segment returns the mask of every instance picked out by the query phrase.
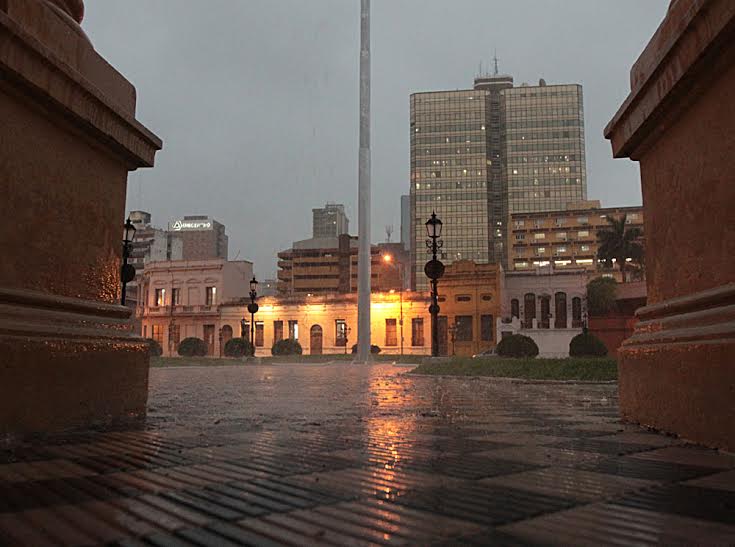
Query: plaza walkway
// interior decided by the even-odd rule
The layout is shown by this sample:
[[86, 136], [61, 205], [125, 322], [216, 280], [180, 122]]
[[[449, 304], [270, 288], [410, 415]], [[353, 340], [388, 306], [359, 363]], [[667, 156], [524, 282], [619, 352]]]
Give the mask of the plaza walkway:
[[735, 545], [735, 457], [686, 445], [679, 440], [617, 423], [616, 386], [608, 384], [573, 385], [520, 383], [499, 380], [414, 377], [391, 365], [363, 367], [342, 364], [152, 369], [149, 420], [138, 430], [79, 434], [0, 451], [0, 545], [357, 545], [380, 544], [439, 545]]

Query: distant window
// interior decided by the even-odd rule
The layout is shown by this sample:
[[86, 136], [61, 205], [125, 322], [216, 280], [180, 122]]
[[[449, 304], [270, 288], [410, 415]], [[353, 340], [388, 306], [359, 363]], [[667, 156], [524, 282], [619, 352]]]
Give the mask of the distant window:
[[511, 302], [511, 317], [518, 318], [520, 317], [519, 304], [519, 300], [517, 299], [512, 299]]
[[264, 347], [264, 323], [261, 321], [256, 321], [255, 326], [255, 347]]
[[459, 295], [455, 297], [456, 302], [470, 302], [471, 300], [471, 296], [467, 295]]
[[577, 235], [579, 238], [588, 237], [589, 237], [589, 231], [585, 231], [578, 231]]
[[335, 322], [335, 334], [336, 346], [344, 347], [347, 343], [347, 328], [346, 321], [342, 319], [336, 319]]
[[181, 303], [181, 289], [179, 288], [172, 288], [171, 295], [172, 305], [180, 305]]
[[572, 328], [578, 328], [582, 326], [582, 302], [580, 297], [572, 297]]
[[288, 336], [290, 339], [297, 340], [299, 335], [298, 322], [297, 320], [288, 320]]
[[493, 341], [493, 315], [481, 315], [480, 319], [481, 341]]
[[567, 297], [566, 293], [562, 292], [557, 292], [555, 295], [555, 308], [554, 327], [558, 329], [562, 329], [567, 328]]
[[481, 298], [482, 298], [483, 301], [491, 301], [492, 299], [492, 295], [490, 294], [483, 294]]
[[160, 345], [163, 345], [163, 326], [161, 325], [152, 325], [152, 338], [157, 341]]
[[216, 295], [217, 291], [216, 287], [206, 287], [206, 304], [207, 306], [211, 306], [216, 304]]
[[279, 320], [273, 322], [274, 332], [274, 343], [279, 341], [283, 339], [283, 321]]
[[588, 245], [581, 245], [581, 251], [583, 251], [585, 252], [590, 250], [590, 246]]
[[385, 321], [385, 346], [397, 346], [397, 323], [396, 319], [392, 318], [387, 318]]
[[424, 322], [423, 318], [412, 318], [412, 346], [416, 347], [420, 346], [424, 346]]
[[538, 240], [543, 239], [545, 239], [545, 233], [535, 233], [534, 235], [534, 239]]
[[162, 288], [163, 289], [155, 289], [155, 306], [165, 306], [165, 301], [166, 289]]
[[181, 326], [177, 324], [171, 324], [169, 330], [169, 342], [173, 351], [177, 350], [181, 340], [180, 333]]
[[472, 316], [461, 316], [455, 316], [456, 336], [456, 341], [461, 342], [468, 342], [473, 341]]
[[518, 241], [522, 241], [525, 240], [525, 234], [521, 233], [515, 235], [515, 239]]
[[555, 221], [556, 226], [563, 226], [565, 222], [565, 219], [563, 218], [557, 218]]
[[577, 222], [580, 224], [588, 224], [589, 222], [589, 221], [588, 217], [584, 216], [586, 217], [578, 217]]
[[558, 231], [557, 236], [558, 239], [566, 241], [567, 237], [567, 232], [559, 232]]

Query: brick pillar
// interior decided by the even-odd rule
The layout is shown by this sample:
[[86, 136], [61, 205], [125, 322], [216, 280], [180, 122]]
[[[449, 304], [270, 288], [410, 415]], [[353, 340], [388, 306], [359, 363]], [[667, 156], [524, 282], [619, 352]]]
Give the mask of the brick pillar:
[[627, 157], [640, 163], [645, 219], [648, 305], [637, 312], [639, 322], [632, 337], [620, 348], [620, 405], [624, 419], [679, 434], [686, 439], [735, 451], [735, 183], [735, 13], [735, 3], [731, 0], [673, 0], [665, 18], [631, 71], [631, 93], [604, 132], [617, 158]]
[[0, 371], [0, 435], [55, 431], [144, 414], [147, 396], [148, 360], [145, 344], [131, 330], [130, 310], [119, 305], [121, 244], [128, 170], [150, 166], [162, 142], [135, 120], [135, 88], [97, 54], [79, 25], [84, 10], [82, 0], [0, 0], [0, 189], [0, 215], [4, 225], [0, 232]]

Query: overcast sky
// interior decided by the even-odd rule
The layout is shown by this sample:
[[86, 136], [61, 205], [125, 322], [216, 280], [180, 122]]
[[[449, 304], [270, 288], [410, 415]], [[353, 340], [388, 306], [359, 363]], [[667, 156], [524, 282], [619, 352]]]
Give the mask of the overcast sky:
[[[359, 0], [87, 0], [84, 27], [98, 51], [138, 88], [138, 118], [164, 140], [164, 149], [157, 155], [155, 168], [130, 174], [127, 208], [148, 210], [159, 227], [184, 214], [208, 214], [226, 225], [230, 240], [230, 257], [253, 260], [258, 277], [273, 277], [277, 251], [311, 235], [311, 209], [330, 201], [346, 204], [352, 233], [357, 231]], [[638, 165], [628, 160], [611, 160], [609, 143], [602, 138], [602, 130], [629, 92], [629, 69], [664, 16], [669, 0], [372, 0], [373, 110], [373, 242], [385, 241], [385, 225], [394, 224], [393, 242], [400, 238], [400, 195], [409, 193], [409, 94], [418, 91], [470, 88], [481, 61], [488, 67], [496, 49], [501, 72], [513, 74], [516, 82], [582, 83], [584, 90], [589, 199], [601, 199], [604, 206], [641, 204]]]

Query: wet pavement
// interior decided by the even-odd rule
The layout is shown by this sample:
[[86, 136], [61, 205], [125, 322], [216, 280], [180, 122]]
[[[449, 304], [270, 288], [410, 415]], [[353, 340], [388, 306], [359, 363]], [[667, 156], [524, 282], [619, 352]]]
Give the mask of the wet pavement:
[[608, 384], [537, 384], [485, 379], [420, 377], [405, 375], [407, 369], [384, 365], [365, 367], [340, 364], [152, 369], [149, 418], [142, 429], [68, 435], [49, 442], [0, 450], [0, 545], [356, 545], [379, 544], [446, 545], [735, 545], [735, 458], [617, 422], [616, 386]]

